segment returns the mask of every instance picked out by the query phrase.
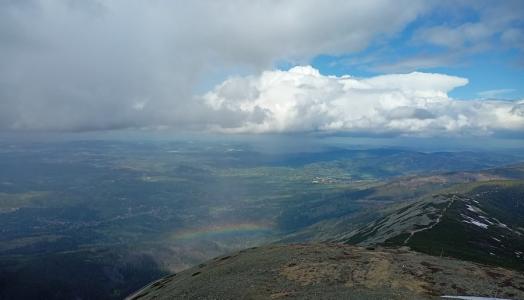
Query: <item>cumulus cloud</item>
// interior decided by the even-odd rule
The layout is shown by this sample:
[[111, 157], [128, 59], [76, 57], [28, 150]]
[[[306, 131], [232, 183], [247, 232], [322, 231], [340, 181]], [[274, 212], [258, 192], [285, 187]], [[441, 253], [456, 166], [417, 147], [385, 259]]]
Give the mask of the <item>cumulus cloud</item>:
[[392, 74], [367, 78], [325, 76], [311, 66], [299, 66], [286, 71], [267, 71], [258, 76], [237, 77], [226, 80], [204, 96], [208, 106], [218, 111], [228, 111], [246, 116], [244, 120], [236, 126], [224, 126], [216, 123], [213, 129], [226, 132], [308, 132], [312, 131], [331, 132], [341, 132], [435, 136], [442, 135], [460, 135], [464, 134], [483, 135], [499, 131], [524, 131], [524, 101], [513, 102], [503, 101], [461, 101], [450, 98], [447, 93], [452, 90], [468, 83], [467, 79], [448, 75], [416, 72], [405, 74]]
[[[155, 126], [168, 126], [176, 128], [199, 126], [202, 119], [234, 124], [243, 116], [230, 115], [225, 111], [219, 116], [194, 99], [195, 90], [207, 81], [217, 82], [220, 75], [232, 70], [255, 72], [273, 67], [276, 61], [304, 62], [321, 53], [335, 55], [365, 49], [374, 39], [385, 38], [398, 32], [425, 10], [427, 5], [424, 1], [402, 0], [393, 2], [386, 0], [353, 1], [337, 0], [316, 1], [312, 0], [261, 0], [247, 1], [237, 0], [195, 1], [147, 0], [66, 0], [62, 1], [42, 0], [7, 0], [0, 3], [0, 130], [58, 130], [73, 131]], [[254, 121], [261, 119], [266, 112], [260, 111], [252, 116]]]

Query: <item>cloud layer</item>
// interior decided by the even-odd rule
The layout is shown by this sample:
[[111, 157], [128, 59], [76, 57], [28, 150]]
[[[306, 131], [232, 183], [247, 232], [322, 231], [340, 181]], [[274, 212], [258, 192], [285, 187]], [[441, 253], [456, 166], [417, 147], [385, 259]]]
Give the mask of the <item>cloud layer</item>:
[[230, 132], [308, 132], [313, 131], [434, 136], [443, 135], [484, 135], [499, 131], [524, 131], [524, 101], [515, 102], [501, 101], [461, 101], [452, 99], [446, 94], [453, 89], [468, 84], [467, 79], [447, 75], [415, 72], [407, 74], [394, 74], [365, 78], [325, 76], [310, 66], [294, 67], [288, 71], [267, 71], [258, 76], [239, 77], [228, 79], [204, 96], [208, 105], [217, 111], [227, 111], [244, 116], [244, 120], [236, 126], [214, 126], [215, 130]]
[[[385, 45], [420, 17], [434, 9], [435, 3], [419, 0], [372, 0], [362, 1], [328, 0], [320, 2], [313, 0], [218, 0], [214, 1], [142, 0], [5, 0], [0, 3], [0, 131], [80, 131], [137, 128], [211, 129], [228, 132], [300, 132], [309, 131], [374, 133], [424, 135], [453, 134], [483, 134], [504, 130], [522, 130], [522, 102], [478, 101], [456, 101], [446, 95], [451, 89], [468, 83], [466, 79], [438, 74], [416, 73], [378, 76], [370, 78], [336, 77], [323, 76], [310, 67], [299, 67], [286, 71], [270, 71], [279, 63], [306, 64], [319, 54], [340, 55], [359, 52], [377, 44]], [[504, 5], [510, 21], [490, 23], [488, 27], [479, 23], [426, 26], [427, 30], [415, 30], [415, 41], [459, 51], [475, 43], [485, 45], [493, 35], [512, 45], [520, 45], [522, 33], [515, 23], [522, 5]], [[213, 84], [222, 81], [231, 74], [262, 74], [258, 76], [234, 77], [212, 89]], [[432, 61], [425, 64], [440, 65], [439, 60]]]
[[195, 89], [205, 82], [216, 82], [233, 70], [256, 72], [271, 67], [278, 61], [304, 62], [321, 53], [336, 54], [362, 50], [374, 39], [395, 34], [426, 9], [423, 1], [402, 0], [398, 1], [372, 0], [359, 2], [340, 0], [315, 1], [311, 0], [265, 1], [219, 0], [215, 1], [127, 0], [66, 0], [62, 1], [42, 0], [7, 0], [0, 3], [0, 130], [57, 130], [74, 131], [152, 126], [160, 125], [181, 128], [196, 126], [204, 118], [218, 119], [234, 121], [231, 116], [209, 116], [205, 106], [194, 100]]

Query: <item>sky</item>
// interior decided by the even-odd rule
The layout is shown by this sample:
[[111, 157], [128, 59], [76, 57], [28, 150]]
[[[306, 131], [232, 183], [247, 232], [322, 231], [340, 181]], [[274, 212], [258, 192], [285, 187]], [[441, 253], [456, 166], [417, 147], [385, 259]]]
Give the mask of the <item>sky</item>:
[[310, 0], [216, 0], [212, 1], [140, 0], [1, 0], [0, 5], [0, 132], [14, 134], [29, 132], [51, 133], [58, 132], [73, 133], [115, 131], [184, 131], [232, 134], [309, 134], [338, 136], [467, 138], [486, 137], [524, 138], [524, 1], [461, 1], [375, 0], [357, 1], [335, 0], [316, 1]]

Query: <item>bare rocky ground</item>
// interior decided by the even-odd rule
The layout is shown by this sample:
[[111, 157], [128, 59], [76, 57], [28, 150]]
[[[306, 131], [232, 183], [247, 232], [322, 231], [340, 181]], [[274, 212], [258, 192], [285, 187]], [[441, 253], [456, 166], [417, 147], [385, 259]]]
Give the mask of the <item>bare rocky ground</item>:
[[524, 274], [516, 271], [448, 258], [432, 256], [403, 249], [381, 248], [367, 248], [338, 244], [294, 244], [290, 245], [273, 245], [243, 250], [233, 254], [219, 257], [177, 274], [173, 274], [154, 282], [126, 299], [321, 299], [439, 299], [443, 295], [460, 295], [493, 297], [513, 299], [524, 299]]

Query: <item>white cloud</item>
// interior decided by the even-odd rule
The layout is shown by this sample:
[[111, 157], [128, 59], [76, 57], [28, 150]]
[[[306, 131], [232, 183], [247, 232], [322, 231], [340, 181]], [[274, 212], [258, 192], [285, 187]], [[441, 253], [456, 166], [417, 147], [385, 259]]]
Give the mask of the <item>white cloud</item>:
[[369, 66], [368, 68], [376, 72], [394, 73], [395, 72], [410, 72], [419, 69], [424, 69], [437, 67], [449, 65], [460, 65], [457, 62], [460, 56], [457, 50], [452, 53], [447, 53], [444, 55], [422, 55], [412, 56], [407, 58], [403, 58], [396, 61], [383, 63], [378, 63], [378, 64]]
[[463, 56], [474, 53], [496, 48], [506, 47], [510, 49], [517, 49], [522, 50], [523, 42], [523, 37], [521, 19], [524, 12], [524, 3], [519, 0], [504, 1], [503, 5], [495, 5], [490, 1], [458, 2], [444, 2], [444, 7], [449, 11], [451, 5], [461, 7], [467, 11], [464, 15], [468, 16], [473, 13], [476, 15], [476, 21], [454, 22], [452, 13], [448, 18], [448, 22], [428, 27], [424, 27], [416, 30], [414, 35], [413, 40], [417, 42], [428, 43], [450, 49], [462, 51]]
[[208, 105], [217, 111], [227, 111], [245, 116], [244, 120], [234, 126], [222, 126], [216, 123], [212, 129], [227, 132], [308, 132], [312, 131], [415, 135], [430, 136], [472, 134], [483, 135], [498, 131], [524, 130], [524, 101], [517, 102], [499, 101], [463, 101], [451, 99], [447, 94], [452, 89], [468, 84], [468, 79], [447, 75], [415, 72], [407, 74], [394, 74], [365, 78], [325, 76], [310, 66], [294, 67], [288, 71], [266, 71], [259, 76], [237, 77], [226, 80], [204, 96]]
[[491, 99], [503, 97], [503, 96], [516, 91], [515, 89], [493, 89], [495, 90], [490, 90], [482, 91], [477, 93], [478, 96], [484, 99]]
[[450, 48], [461, 48], [477, 44], [485, 41], [498, 31], [494, 28], [487, 25], [488, 24], [477, 22], [479, 23], [468, 23], [455, 27], [445, 26], [443, 25], [426, 28], [419, 30], [416, 35], [416, 39], [420, 39], [433, 44]]

